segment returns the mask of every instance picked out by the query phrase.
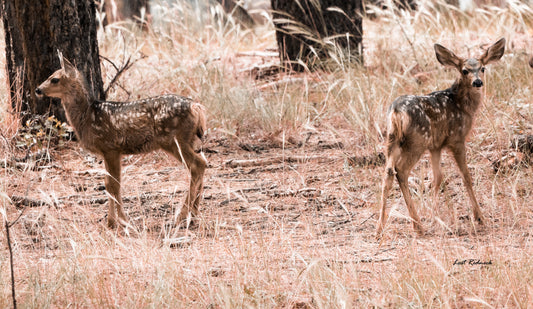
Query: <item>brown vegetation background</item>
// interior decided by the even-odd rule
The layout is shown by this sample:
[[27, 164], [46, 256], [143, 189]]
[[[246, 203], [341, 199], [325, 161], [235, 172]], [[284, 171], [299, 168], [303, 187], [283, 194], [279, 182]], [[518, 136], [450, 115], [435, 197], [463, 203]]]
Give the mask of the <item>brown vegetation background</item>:
[[[503, 8], [490, 6], [464, 12], [440, 2], [422, 2], [414, 12], [375, 9], [376, 18], [364, 18], [365, 67], [345, 63], [341, 56], [334, 58], [327, 72], [265, 74], [264, 68], [278, 63], [273, 23], [245, 31], [230, 19], [218, 19], [223, 9], [200, 10], [182, 2], [151, 6], [152, 24], [146, 31], [131, 23], [113, 23], [98, 32], [101, 54], [119, 64], [130, 56], [140, 58], [109, 93], [111, 100], [129, 100], [165, 93], [180, 93], [205, 103], [209, 113], [209, 130], [203, 149], [209, 162], [200, 220], [197, 227], [177, 230], [167, 226], [183, 197], [187, 184], [185, 169], [161, 152], [123, 158], [123, 192], [125, 207], [137, 232], [133, 235], [105, 228], [106, 196], [103, 190], [104, 167], [101, 161], [74, 142], [51, 146], [51, 139], [33, 147], [25, 161], [26, 148], [17, 146], [21, 132], [7, 105], [7, 88], [0, 89], [1, 148], [0, 209], [11, 222], [20, 217], [11, 229], [18, 305], [24, 308], [345, 308], [366, 307], [525, 308], [533, 305], [532, 223], [533, 171], [524, 158], [525, 154], [510, 147], [512, 138], [533, 132], [532, 83], [533, 70], [527, 65], [533, 45], [531, 26], [533, 11], [527, 4], [512, 1]], [[470, 223], [471, 210], [457, 170], [448, 154], [443, 156], [444, 185], [437, 202], [430, 197], [431, 168], [425, 156], [410, 175], [410, 186], [427, 234], [419, 238], [413, 231], [397, 184], [389, 200], [391, 218], [383, 239], [378, 241], [374, 235], [383, 170], [381, 158], [385, 112], [392, 99], [403, 94], [421, 94], [449, 87], [457, 74], [438, 65], [432, 47], [436, 41], [464, 56], [477, 54], [503, 35], [508, 41], [505, 57], [486, 71], [485, 101], [468, 144], [468, 162], [487, 225], [481, 228]], [[3, 236], [0, 257], [0, 308], [11, 306], [8, 251]], [[103, 77], [107, 83], [115, 73], [113, 67], [103, 62]]]

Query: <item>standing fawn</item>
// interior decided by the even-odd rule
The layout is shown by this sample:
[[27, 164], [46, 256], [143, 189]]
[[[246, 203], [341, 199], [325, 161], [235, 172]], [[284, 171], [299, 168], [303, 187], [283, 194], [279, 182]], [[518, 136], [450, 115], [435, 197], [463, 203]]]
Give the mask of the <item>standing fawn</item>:
[[36, 89], [36, 95], [59, 98], [66, 113], [67, 119], [82, 145], [90, 151], [103, 156], [107, 173], [105, 179], [106, 190], [110, 194], [107, 224], [110, 228], [128, 225], [128, 219], [124, 211], [120, 191], [121, 155], [144, 153], [159, 149], [163, 149], [185, 164], [191, 175], [190, 186], [180, 213], [175, 219], [176, 225], [190, 214], [196, 217], [203, 188], [203, 177], [207, 163], [203, 156], [195, 152], [194, 144], [197, 139], [202, 137], [206, 128], [206, 120], [203, 106], [184, 97], [175, 95], [166, 95], [130, 102], [103, 102], [95, 100], [89, 93], [85, 80], [78, 70], [60, 54], [61, 67]]
[[483, 94], [482, 90], [485, 65], [496, 61], [503, 57], [506, 39], [502, 38], [487, 49], [485, 53], [479, 58], [464, 59], [456, 56], [453, 52], [438, 44], [434, 45], [437, 59], [442, 65], [456, 68], [461, 75], [450, 88], [423, 96], [408, 95], [399, 97], [389, 106], [388, 115], [386, 150], [386, 166], [383, 178], [380, 215], [377, 225], [377, 233], [380, 237], [387, 220], [386, 209], [386, 202], [395, 175], [398, 182], [409, 212], [414, 228], [419, 234], [423, 234], [423, 229], [412, 200], [408, 185], [408, 177], [411, 170], [426, 150], [430, 152], [433, 177], [434, 202], [435, 202], [442, 179], [440, 164], [442, 148], [447, 148], [451, 151], [462, 175], [467, 192], [473, 208], [474, 219], [482, 224], [483, 218], [472, 187], [472, 180], [466, 162], [466, 138], [472, 127], [475, 115], [482, 101]]

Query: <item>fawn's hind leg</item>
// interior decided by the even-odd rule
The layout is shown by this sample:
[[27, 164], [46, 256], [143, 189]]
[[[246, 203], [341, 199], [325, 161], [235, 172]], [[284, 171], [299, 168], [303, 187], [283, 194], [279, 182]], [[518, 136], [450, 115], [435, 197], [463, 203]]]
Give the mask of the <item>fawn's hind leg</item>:
[[105, 166], [107, 173], [105, 179], [105, 186], [107, 191], [110, 195], [109, 203], [108, 218], [108, 225], [111, 229], [117, 227], [117, 222], [115, 208], [116, 207], [118, 214], [118, 220], [120, 225], [125, 225], [128, 221], [127, 217], [123, 211], [122, 202], [120, 191], [121, 167], [120, 158], [121, 158], [120, 154], [116, 153], [108, 153], [104, 155]]
[[387, 166], [383, 178], [382, 184], [381, 205], [380, 213], [377, 224], [376, 231], [377, 236], [379, 237], [383, 231], [385, 225], [387, 220], [386, 207], [386, 201], [393, 183], [395, 171], [394, 172], [394, 167], [389, 167], [389, 160], [387, 160]]
[[396, 176], [410, 216], [412, 221], [414, 230], [419, 234], [423, 234], [423, 228], [421, 224], [420, 219], [418, 215], [408, 186], [408, 178], [411, 171], [413, 167], [419, 160], [424, 151], [423, 149], [419, 148], [414, 148], [407, 151], [402, 152], [396, 165]]
[[376, 229], [376, 233], [379, 238], [387, 221], [387, 199], [389, 195], [390, 190], [394, 181], [394, 175], [396, 172], [394, 168], [394, 163], [395, 157], [388, 157], [386, 163], [385, 172], [383, 176], [383, 182], [381, 190], [381, 209], [379, 213], [379, 217]]
[[184, 220], [185, 220], [190, 213], [192, 218], [198, 216], [199, 205], [203, 191], [203, 178], [207, 164], [207, 163], [203, 156], [195, 152], [192, 143], [185, 143], [175, 140], [175, 144], [163, 146], [163, 149], [185, 164], [191, 175], [189, 189], [187, 193], [180, 213], [175, 217], [175, 225]]
[[390, 144], [386, 147], [388, 148], [387, 155], [386, 166], [382, 182], [381, 207], [376, 229], [376, 234], [379, 238], [383, 230], [387, 221], [386, 204], [388, 196], [394, 180], [394, 176], [396, 173], [395, 166], [401, 154], [401, 151], [399, 146], [395, 144]]
[[412, 202], [412, 197], [408, 185], [408, 178], [410, 170], [408, 171], [398, 171], [396, 175], [401, 190], [408, 209], [409, 214], [412, 220], [414, 230], [419, 234], [423, 234], [423, 229], [413, 201]]
[[423, 229], [420, 223], [420, 220], [411, 197], [408, 185], [408, 176], [413, 167], [419, 159], [423, 152], [423, 148], [416, 148], [407, 150], [398, 145], [390, 145], [388, 148], [388, 153], [384, 178], [383, 177], [382, 202], [380, 216], [378, 220], [377, 229], [377, 235], [380, 236], [384, 227], [387, 218], [386, 211], [386, 202], [395, 174], [399, 184], [399, 185], [411, 218], [413, 222], [413, 227], [419, 234], [423, 234]]

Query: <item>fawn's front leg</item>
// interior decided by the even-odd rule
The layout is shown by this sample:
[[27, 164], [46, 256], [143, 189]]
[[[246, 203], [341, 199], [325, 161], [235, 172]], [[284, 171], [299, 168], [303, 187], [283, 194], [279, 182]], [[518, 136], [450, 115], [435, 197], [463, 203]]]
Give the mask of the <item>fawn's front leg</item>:
[[182, 208], [180, 214], [176, 217], [175, 224], [179, 224], [181, 221], [185, 220], [190, 213], [192, 217], [196, 217], [199, 212], [199, 205], [203, 192], [203, 179], [207, 163], [203, 157], [195, 152], [192, 148], [183, 150], [183, 156], [186, 164], [190, 172], [191, 176], [189, 190], [187, 194]]
[[117, 222], [115, 208], [116, 205], [118, 216], [118, 223], [123, 226], [124, 226], [129, 222], [123, 210], [120, 192], [121, 166], [120, 160], [122, 156], [118, 153], [108, 153], [104, 155], [105, 166], [107, 173], [105, 179], [106, 190], [110, 196], [109, 200], [108, 221], [108, 225], [111, 229], [117, 227]]
[[438, 195], [440, 187], [443, 177], [440, 166], [441, 156], [441, 151], [440, 149], [438, 150], [434, 150], [430, 151], [431, 159], [431, 163], [433, 175], [433, 198], [434, 206], [435, 208], [438, 204]]
[[176, 213], [174, 220], [174, 224], [177, 225], [186, 220], [188, 216], [195, 217], [198, 215], [199, 204], [203, 190], [203, 178], [207, 163], [203, 156], [195, 152], [193, 147], [192, 142], [181, 142], [175, 139], [173, 144], [167, 145], [163, 145], [162, 148], [178, 160], [184, 163], [191, 176], [189, 190], [186, 195], [183, 205], [182, 205], [180, 213]]
[[484, 224], [484, 220], [478, 203], [475, 197], [472, 184], [472, 179], [466, 163], [466, 152], [465, 147], [463, 144], [462, 147], [458, 147], [451, 149], [455, 160], [463, 177], [464, 184], [466, 188], [473, 208], [474, 220], [480, 224]]

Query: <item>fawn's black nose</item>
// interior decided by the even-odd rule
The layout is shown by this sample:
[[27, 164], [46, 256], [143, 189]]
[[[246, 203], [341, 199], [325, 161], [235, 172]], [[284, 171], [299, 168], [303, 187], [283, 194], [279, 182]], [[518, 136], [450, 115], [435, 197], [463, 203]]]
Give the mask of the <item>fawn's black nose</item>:
[[43, 93], [41, 89], [40, 88], [36, 88], [35, 93], [38, 95], [42, 95]]
[[482, 87], [483, 85], [483, 84], [482, 80], [478, 79], [474, 80], [472, 84], [474, 88], [475, 87]]

